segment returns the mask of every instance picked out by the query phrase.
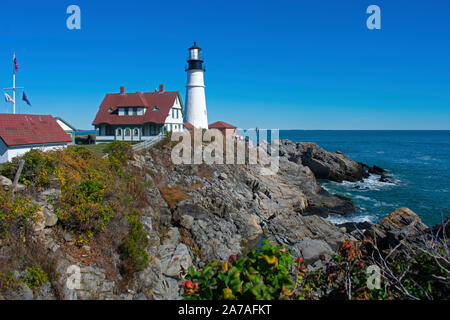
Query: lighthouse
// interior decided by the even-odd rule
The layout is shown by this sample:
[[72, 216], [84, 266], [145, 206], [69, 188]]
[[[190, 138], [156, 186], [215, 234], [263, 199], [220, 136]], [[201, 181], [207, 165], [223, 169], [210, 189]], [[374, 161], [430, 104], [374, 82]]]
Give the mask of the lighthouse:
[[186, 96], [185, 103], [185, 121], [190, 123], [196, 128], [201, 128], [208, 129], [205, 93], [204, 76], [205, 69], [203, 67], [202, 49], [196, 45], [195, 41], [193, 46], [189, 48], [188, 67], [185, 71], [187, 72]]

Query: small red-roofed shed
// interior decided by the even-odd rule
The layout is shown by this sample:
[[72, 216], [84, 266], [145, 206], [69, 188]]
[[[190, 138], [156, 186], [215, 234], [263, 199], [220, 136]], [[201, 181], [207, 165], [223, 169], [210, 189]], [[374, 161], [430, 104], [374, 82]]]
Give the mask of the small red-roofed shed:
[[226, 136], [227, 137], [234, 138], [236, 135], [236, 129], [237, 127], [227, 123], [223, 121], [218, 121], [208, 125], [209, 129], [217, 129], [222, 132], [222, 134]]
[[12, 114], [11, 114], [0, 114], [0, 163], [11, 161], [14, 157], [22, 155], [32, 149], [39, 149], [46, 151], [67, 146], [72, 140], [70, 136], [64, 131], [53, 116], [49, 115]]

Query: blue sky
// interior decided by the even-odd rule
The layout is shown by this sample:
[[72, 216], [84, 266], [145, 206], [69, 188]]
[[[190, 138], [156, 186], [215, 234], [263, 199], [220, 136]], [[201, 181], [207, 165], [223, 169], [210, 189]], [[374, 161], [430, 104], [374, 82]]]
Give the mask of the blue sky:
[[[26, 93], [33, 106], [29, 107], [21, 100], [18, 107], [22, 113], [50, 114], [63, 117], [80, 129], [89, 129], [105, 93], [117, 92], [122, 84], [128, 92], [153, 90], [162, 82], [167, 90], [179, 90], [184, 100], [186, 76], [184, 71], [187, 49], [194, 40], [203, 48], [206, 66], [205, 82], [209, 122], [223, 120], [244, 128], [321, 129], [450, 129], [450, 2], [446, 0], [410, 0], [272, 1], [134, 1], [60, 1], [31, 1], [3, 0], [0, 12], [0, 84], [2, 88], [11, 86], [12, 54], [15, 50], [19, 66], [17, 85], [26, 87]], [[67, 30], [66, 25], [66, 7], [76, 3], [81, 9], [81, 30]], [[381, 9], [381, 30], [369, 30], [366, 26], [366, 7], [376, 3]], [[11, 112], [12, 106], [1, 99], [0, 112]]]

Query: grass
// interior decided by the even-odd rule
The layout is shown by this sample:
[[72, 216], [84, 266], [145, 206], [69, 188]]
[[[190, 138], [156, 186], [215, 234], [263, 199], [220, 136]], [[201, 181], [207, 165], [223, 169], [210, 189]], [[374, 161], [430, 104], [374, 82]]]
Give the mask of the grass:
[[101, 157], [102, 157], [106, 154], [104, 151], [106, 147], [109, 143], [101, 143], [97, 144], [85, 145], [85, 147], [97, 154]]

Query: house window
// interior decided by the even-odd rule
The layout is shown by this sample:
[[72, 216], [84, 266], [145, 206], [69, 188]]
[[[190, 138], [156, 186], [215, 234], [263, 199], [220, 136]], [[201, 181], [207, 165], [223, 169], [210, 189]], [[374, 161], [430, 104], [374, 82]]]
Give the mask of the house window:
[[153, 111], [159, 111], [159, 108], [156, 106], [154, 106], [152, 110]]
[[172, 118], [175, 118], [175, 109], [172, 109]]
[[139, 136], [139, 129], [135, 128], [137, 129], [134, 129], [134, 136]]
[[117, 129], [117, 136], [122, 136], [122, 130], [121, 129]]
[[137, 109], [138, 108], [134, 107], [132, 109], [132, 114], [130, 115], [137, 115]]
[[131, 130], [127, 128], [126, 130], [125, 128], [125, 136], [130, 136], [131, 134]]
[[108, 125], [108, 126], [105, 127], [105, 131], [106, 131], [105, 135], [107, 136], [111, 136], [114, 135], [114, 131], [112, 127]]

